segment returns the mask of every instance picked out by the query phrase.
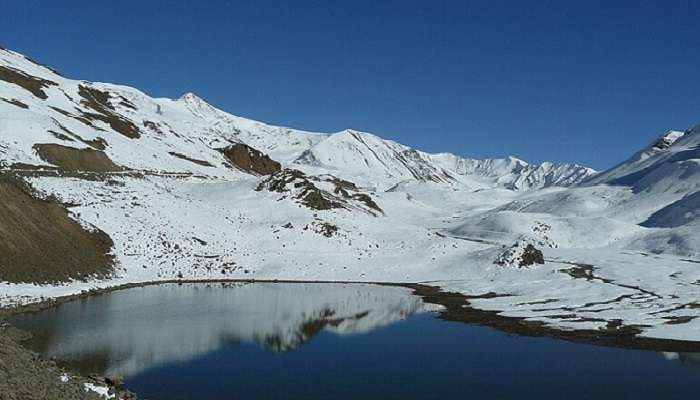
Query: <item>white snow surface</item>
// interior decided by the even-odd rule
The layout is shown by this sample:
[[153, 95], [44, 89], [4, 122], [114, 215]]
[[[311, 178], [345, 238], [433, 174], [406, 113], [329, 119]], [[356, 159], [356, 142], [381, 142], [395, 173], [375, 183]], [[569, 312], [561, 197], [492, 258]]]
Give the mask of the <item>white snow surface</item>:
[[92, 383], [84, 383], [84, 387], [85, 391], [91, 391], [96, 393], [103, 398], [108, 399], [113, 399], [116, 397], [115, 395], [110, 393], [108, 387], [104, 386], [97, 385]]
[[[71, 215], [85, 226], [99, 228], [113, 238], [117, 272], [112, 279], [41, 286], [0, 282], [0, 305], [26, 303], [96, 288], [128, 283], [177, 279], [269, 279], [349, 281], [425, 282], [468, 294], [500, 293], [512, 296], [471, 301], [476, 307], [545, 322], [560, 329], [597, 329], [613, 321], [639, 326], [645, 336], [700, 341], [700, 236], [698, 229], [700, 177], [700, 127], [667, 134], [625, 162], [601, 174], [575, 164], [529, 164], [518, 159], [472, 160], [449, 154], [428, 154], [367, 133], [347, 130], [329, 135], [273, 126], [228, 114], [190, 93], [176, 100], [153, 98], [131, 87], [67, 79], [8, 50], [0, 50], [0, 65], [56, 83], [42, 88], [48, 98], [42, 99], [22, 87], [0, 80], [0, 168], [20, 173], [22, 163], [50, 167], [32, 148], [36, 143], [55, 143], [78, 148], [91, 147], [87, 142], [101, 137], [107, 144], [104, 152], [117, 164], [136, 171], [109, 174], [109, 182], [38, 173], [26, 178], [37, 191], [71, 204]], [[258, 149], [288, 168], [298, 169], [310, 175], [332, 175], [353, 182], [382, 208], [383, 214], [375, 215], [350, 209], [311, 210], [282, 193], [255, 190], [264, 177], [248, 174], [229, 166], [220, 149], [238, 141]], [[99, 120], [91, 126], [74, 117], [95, 111], [81, 102], [80, 85], [108, 92], [113, 113], [139, 127], [140, 138], [128, 138]], [[539, 244], [547, 263], [529, 268], [510, 268], [493, 264], [503, 248], [523, 239]], [[571, 272], [579, 264], [592, 267], [587, 278]], [[322, 234], [324, 222], [339, 228], [330, 238]], [[212, 164], [203, 166], [175, 156], [172, 152]]]

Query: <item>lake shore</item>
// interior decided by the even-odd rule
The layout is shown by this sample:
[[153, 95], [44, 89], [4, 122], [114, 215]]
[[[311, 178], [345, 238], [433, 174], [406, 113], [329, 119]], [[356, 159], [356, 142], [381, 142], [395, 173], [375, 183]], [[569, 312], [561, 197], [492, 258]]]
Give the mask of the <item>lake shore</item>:
[[0, 321], [14, 314], [39, 311], [75, 300], [104, 294], [119, 290], [165, 284], [210, 283], [301, 283], [328, 284], [332, 283], [349, 284], [358, 283], [402, 287], [410, 289], [425, 302], [442, 306], [444, 310], [440, 312], [440, 317], [447, 320], [491, 327], [506, 332], [526, 336], [547, 337], [599, 345], [641, 350], [677, 352], [700, 352], [700, 342], [695, 341], [655, 338], [639, 336], [640, 331], [633, 326], [627, 326], [620, 324], [609, 324], [603, 329], [565, 330], [550, 326], [542, 322], [521, 317], [502, 316], [499, 312], [474, 308], [469, 300], [489, 299], [510, 296], [507, 294], [487, 293], [479, 295], [467, 295], [460, 293], [447, 291], [440, 287], [421, 283], [364, 282], [346, 281], [272, 280], [234, 279], [199, 280], [178, 279], [124, 284], [87, 290], [80, 293], [56, 297], [33, 303], [0, 308]]
[[[104, 398], [91, 391], [86, 391], [85, 384], [106, 388], [114, 381], [90, 373], [88, 378], [61, 368], [52, 360], [45, 360], [21, 344], [32, 334], [15, 328], [2, 320], [16, 314], [36, 312], [75, 300], [102, 295], [119, 290], [165, 284], [214, 283], [275, 283], [350, 284], [355, 282], [264, 280], [171, 280], [128, 284], [86, 291], [78, 294], [58, 297], [35, 303], [0, 309], [0, 371], [13, 371], [9, 376], [0, 376], [0, 400], [28, 399], [95, 399]], [[446, 291], [436, 286], [421, 284], [374, 282], [362, 282], [371, 285], [402, 287], [411, 290], [413, 295], [420, 297], [426, 303], [442, 306], [437, 316], [445, 320], [485, 326], [516, 335], [560, 339], [573, 342], [640, 350], [671, 352], [700, 352], [700, 343], [691, 341], [671, 340], [639, 337], [634, 327], [612, 326], [604, 330], [565, 330], [555, 329], [537, 321], [499, 315], [496, 311], [479, 310], [470, 306], [470, 301], [507, 295], [493, 293], [471, 296]], [[112, 387], [110, 393], [119, 395], [118, 399], [137, 399], [135, 394]]]
[[108, 380], [102, 377], [94, 376], [87, 378], [66, 370], [57, 365], [53, 360], [46, 360], [41, 357], [21, 344], [30, 334], [15, 328], [7, 323], [0, 322], [0, 400], [96, 400], [105, 399], [104, 394], [122, 400], [137, 400], [136, 394], [109, 386]]

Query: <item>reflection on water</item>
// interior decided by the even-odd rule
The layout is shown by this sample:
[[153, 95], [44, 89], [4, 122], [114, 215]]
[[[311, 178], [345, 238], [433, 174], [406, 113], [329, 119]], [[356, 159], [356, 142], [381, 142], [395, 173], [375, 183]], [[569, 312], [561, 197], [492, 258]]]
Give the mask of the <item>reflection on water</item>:
[[124, 374], [127, 387], [148, 400], [216, 400], [240, 398], [289, 399], [437, 399], [452, 398], [525, 399], [680, 399], [696, 397], [700, 354], [636, 351], [574, 343], [560, 340], [514, 336], [488, 328], [443, 320], [424, 312], [434, 308], [403, 288], [366, 284], [204, 283], [196, 284], [168, 284], [118, 291], [73, 302], [38, 313], [16, 316], [11, 322], [36, 334], [30, 346], [85, 373]]
[[31, 346], [47, 357], [53, 357], [80, 371], [129, 376], [162, 363], [186, 360], [240, 342], [255, 343], [274, 352], [295, 350], [323, 330], [341, 334], [364, 333], [434, 307], [425, 304], [405, 288], [360, 284], [199, 283], [195, 284], [168, 284], [123, 290], [64, 304], [54, 309], [16, 317], [12, 322], [17, 326], [31, 331], [34, 335]]
[[672, 360], [678, 360], [683, 364], [691, 367], [700, 368], [700, 353], [683, 353], [667, 352], [662, 353], [665, 359]]

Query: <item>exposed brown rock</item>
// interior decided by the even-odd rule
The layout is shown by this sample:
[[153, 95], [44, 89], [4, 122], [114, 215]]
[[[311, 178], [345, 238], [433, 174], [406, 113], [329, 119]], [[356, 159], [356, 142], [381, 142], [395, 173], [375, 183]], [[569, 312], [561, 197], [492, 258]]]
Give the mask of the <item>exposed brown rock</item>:
[[117, 172], [125, 169], [117, 165], [102, 151], [88, 148], [82, 149], [78, 149], [57, 144], [35, 144], [34, 148], [43, 160], [58, 167], [63, 170], [72, 171], [105, 172]]
[[49, 106], [49, 108], [65, 116], [73, 117], [73, 115], [69, 112], [63, 109], [57, 107], [51, 106]]
[[79, 223], [72, 219], [64, 206], [56, 202], [37, 198], [32, 192], [31, 188], [17, 178], [6, 175], [0, 175], [0, 252], [0, 281], [15, 282], [31, 282], [38, 283], [66, 281], [70, 279], [83, 279], [94, 276], [106, 276], [112, 272], [113, 259], [110, 253], [113, 243], [109, 236], [100, 230], [86, 231]]
[[323, 223], [314, 224], [314, 229], [316, 232], [321, 234], [326, 237], [331, 237], [338, 232], [338, 227], [329, 223], [325, 222], [321, 222]]
[[542, 251], [535, 248], [532, 244], [528, 244], [525, 248], [522, 254], [520, 263], [519, 265], [520, 267], [533, 265], [536, 264], [545, 264], [544, 257]]
[[308, 208], [318, 210], [327, 210], [337, 208], [346, 208], [338, 201], [334, 201], [335, 197], [331, 194], [320, 190], [303, 172], [293, 169], [285, 169], [275, 173], [259, 184], [256, 190], [259, 191], [265, 190], [282, 193], [294, 191], [294, 196], [300, 203]]
[[[383, 210], [376, 204], [369, 195], [360, 192], [354, 183], [330, 175], [308, 176], [299, 170], [287, 168], [273, 174], [258, 185], [256, 190], [260, 191], [265, 190], [282, 193], [291, 192], [293, 197], [308, 208], [318, 210], [341, 209], [361, 209], [375, 216], [383, 214]], [[331, 183], [334, 187], [332, 192], [321, 190], [314, 182]]]
[[11, 104], [24, 109], [28, 109], [29, 107], [28, 105], [16, 99], [12, 99], [0, 98], [2, 100], [7, 103]]
[[247, 172], [262, 175], [270, 175], [281, 170], [281, 165], [267, 156], [267, 155], [247, 145], [241, 143], [237, 143], [223, 149], [223, 153], [230, 162], [237, 167]]
[[105, 150], [107, 146], [107, 142], [102, 138], [100, 137], [95, 138], [97, 139], [91, 140], [81, 140], [85, 143], [99, 150]]
[[181, 159], [189, 161], [196, 164], [208, 167], [215, 167], [210, 162], [193, 158], [180, 153], [174, 152], [169, 152], [168, 154]]
[[545, 262], [543, 253], [532, 244], [519, 240], [519, 241], [499, 255], [494, 262], [495, 264], [503, 266], [516, 266], [520, 268], [526, 267], [537, 264], [544, 264]]
[[[47, 131], [59, 139], [67, 141], [73, 141], [77, 140], [99, 150], [105, 150], [107, 146], [107, 142], [101, 137], [97, 137], [96, 139], [90, 140], [83, 139], [82, 137], [75, 133], [70, 130], [53, 117], [52, 122], [64, 133], [57, 132], [54, 130]], [[65, 114], [70, 117], [74, 117], [69, 113]]]
[[110, 97], [109, 93], [90, 87], [84, 85], [80, 85], [79, 90], [79, 94], [83, 99], [80, 103], [96, 111], [96, 113], [84, 113], [79, 117], [75, 118], [91, 126], [93, 121], [97, 120], [109, 124], [112, 129], [125, 136], [134, 139], [140, 137], [140, 130], [133, 122], [116, 113], [114, 107], [110, 102]]
[[61, 140], [72, 142], [76, 141], [72, 138], [62, 133], [54, 131], [55, 130], [48, 130], [48, 132], [52, 134], [55, 137]]
[[48, 87], [57, 85], [55, 82], [30, 75], [18, 70], [0, 65], [0, 80], [2, 80], [19, 86], [25, 89], [41, 99], [45, 99], [48, 97], [43, 89]]
[[384, 212], [379, 206], [369, 195], [362, 193], [358, 193], [351, 195], [351, 199], [352, 198], [363, 203], [368, 207], [383, 214]]

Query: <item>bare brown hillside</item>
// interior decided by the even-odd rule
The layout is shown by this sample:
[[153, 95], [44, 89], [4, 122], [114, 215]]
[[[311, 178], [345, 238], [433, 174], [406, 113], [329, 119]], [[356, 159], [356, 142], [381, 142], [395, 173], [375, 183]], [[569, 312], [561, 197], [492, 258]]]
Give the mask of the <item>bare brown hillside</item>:
[[113, 244], [111, 238], [102, 231], [89, 232], [69, 216], [67, 209], [59, 203], [36, 198], [26, 184], [14, 177], [0, 174], [0, 281], [19, 282], [55, 282], [86, 278], [90, 276], [106, 276], [112, 272], [113, 258], [109, 253]]
[[88, 148], [81, 149], [55, 144], [36, 144], [34, 147], [41, 158], [45, 161], [57, 166], [62, 170], [73, 171], [106, 172], [116, 172], [124, 169], [116, 164], [102, 151]]

